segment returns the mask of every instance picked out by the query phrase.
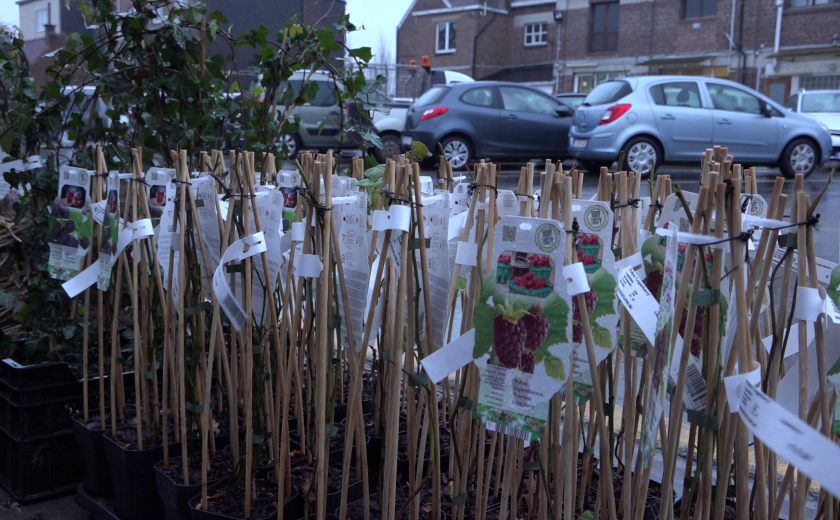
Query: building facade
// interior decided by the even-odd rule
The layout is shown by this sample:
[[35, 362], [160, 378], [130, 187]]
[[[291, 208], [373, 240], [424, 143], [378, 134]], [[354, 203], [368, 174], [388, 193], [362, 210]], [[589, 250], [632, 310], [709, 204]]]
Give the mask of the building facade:
[[533, 84], [554, 92], [588, 92], [601, 81], [628, 75], [670, 74], [715, 76], [731, 79], [757, 89], [781, 102], [799, 88], [840, 88], [840, 0], [500, 0], [481, 2], [474, 0], [415, 0], [399, 25], [397, 35], [397, 57], [401, 64], [428, 54], [434, 67], [462, 71], [477, 79], [509, 80]]

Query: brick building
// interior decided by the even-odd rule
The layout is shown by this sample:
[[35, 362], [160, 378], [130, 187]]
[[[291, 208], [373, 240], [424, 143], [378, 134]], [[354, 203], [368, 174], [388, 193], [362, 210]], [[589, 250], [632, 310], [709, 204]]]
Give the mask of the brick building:
[[[478, 79], [509, 80], [533, 84], [557, 92], [587, 92], [603, 80], [628, 75], [667, 74], [701, 75], [723, 77], [739, 81], [781, 101], [798, 88], [840, 88], [840, 0], [781, 0], [778, 8], [774, 0], [492, 0], [414, 0], [397, 29], [397, 58], [400, 65], [428, 54], [434, 68], [457, 70]], [[408, 78], [397, 83], [411, 85]]]

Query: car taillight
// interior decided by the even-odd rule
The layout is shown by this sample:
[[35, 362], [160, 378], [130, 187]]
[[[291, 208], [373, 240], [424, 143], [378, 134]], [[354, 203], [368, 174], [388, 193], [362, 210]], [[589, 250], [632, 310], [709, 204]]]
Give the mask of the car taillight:
[[602, 125], [610, 123], [616, 120], [626, 113], [632, 106], [629, 104], [618, 104], [611, 107], [604, 112], [598, 125]]
[[445, 107], [434, 107], [436, 108], [431, 108], [424, 111], [421, 117], [421, 121], [437, 117], [444, 114], [449, 110]]

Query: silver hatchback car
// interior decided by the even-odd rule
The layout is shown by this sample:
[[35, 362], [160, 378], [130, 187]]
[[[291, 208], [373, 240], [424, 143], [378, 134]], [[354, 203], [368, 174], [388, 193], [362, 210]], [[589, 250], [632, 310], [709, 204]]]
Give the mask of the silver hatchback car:
[[576, 110], [570, 131], [569, 153], [587, 171], [597, 171], [601, 166], [613, 164], [623, 153], [624, 163], [619, 168], [649, 174], [653, 164], [674, 163], [697, 164], [704, 150], [714, 145], [726, 146], [738, 162], [746, 166], [761, 165], [778, 165], [785, 176], [808, 175], [829, 159], [832, 148], [831, 138], [826, 128], [812, 119], [793, 113], [766, 97], [738, 83], [721, 79], [684, 76], [647, 76], [618, 79], [599, 84]]

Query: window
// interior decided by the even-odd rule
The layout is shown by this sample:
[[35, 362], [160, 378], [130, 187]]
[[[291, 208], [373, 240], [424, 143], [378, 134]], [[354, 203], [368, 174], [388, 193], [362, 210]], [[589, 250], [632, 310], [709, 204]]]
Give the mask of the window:
[[[310, 81], [307, 85], [307, 87], [302, 89], [303, 84], [302, 80], [292, 80], [287, 83], [280, 83], [280, 96], [281, 100], [289, 84], [293, 90], [293, 96], [298, 96], [300, 93], [306, 100], [304, 104], [309, 106], [328, 107], [338, 104], [333, 91], [327, 81]], [[311, 94], [316, 85], [318, 90], [312, 96]]]
[[426, 106], [440, 102], [445, 96], [449, 92], [450, 88], [448, 87], [438, 86], [440, 87], [434, 87], [423, 94], [414, 102], [417, 107]]
[[808, 7], [824, 5], [835, 5], [840, 4], [840, 0], [790, 0], [789, 4], [791, 8], [792, 7]]
[[840, 89], [840, 75], [834, 75], [830, 76], [803, 76], [799, 77], [799, 88], [809, 90], [836, 90]]
[[796, 94], [792, 95], [785, 104], [785, 107], [793, 111], [797, 111], [798, 95]]
[[652, 86], [649, 90], [656, 105], [701, 108], [701, 104], [698, 86], [695, 82], [677, 82], [673, 83], [668, 83]]
[[762, 114], [762, 101], [750, 94], [734, 87], [709, 83], [708, 88], [715, 108], [721, 110], [758, 114]]
[[717, 13], [717, 0], [685, 0], [685, 9], [684, 18], [714, 17]]
[[559, 103], [555, 100], [549, 97], [534, 91], [528, 89], [516, 87], [499, 87], [505, 110], [527, 112], [548, 115], [556, 115], [556, 108]]
[[494, 103], [492, 89], [488, 87], [471, 89], [461, 96], [461, 101], [466, 104], [483, 107], [491, 107]]
[[840, 93], [821, 93], [815, 94], [807, 93], [803, 95], [801, 112], [806, 113], [840, 113]]
[[583, 102], [591, 105], [598, 105], [610, 103], [614, 103], [631, 93], [632, 89], [626, 81], [621, 80], [605, 82], [601, 84], [592, 91]]
[[49, 24], [49, 9], [45, 9], [36, 12], [36, 32], [45, 32], [45, 26]]
[[436, 51], [438, 54], [445, 53], [454, 53], [456, 48], [456, 36], [457, 22], [451, 21], [437, 23], [437, 42]]
[[524, 46], [534, 46], [547, 44], [548, 40], [548, 23], [535, 23], [533, 24], [526, 24], [524, 27], [525, 31], [524, 42]]
[[592, 6], [592, 21], [590, 47], [590, 52], [600, 52], [613, 51], [617, 50], [619, 23], [619, 3], [599, 3]]

